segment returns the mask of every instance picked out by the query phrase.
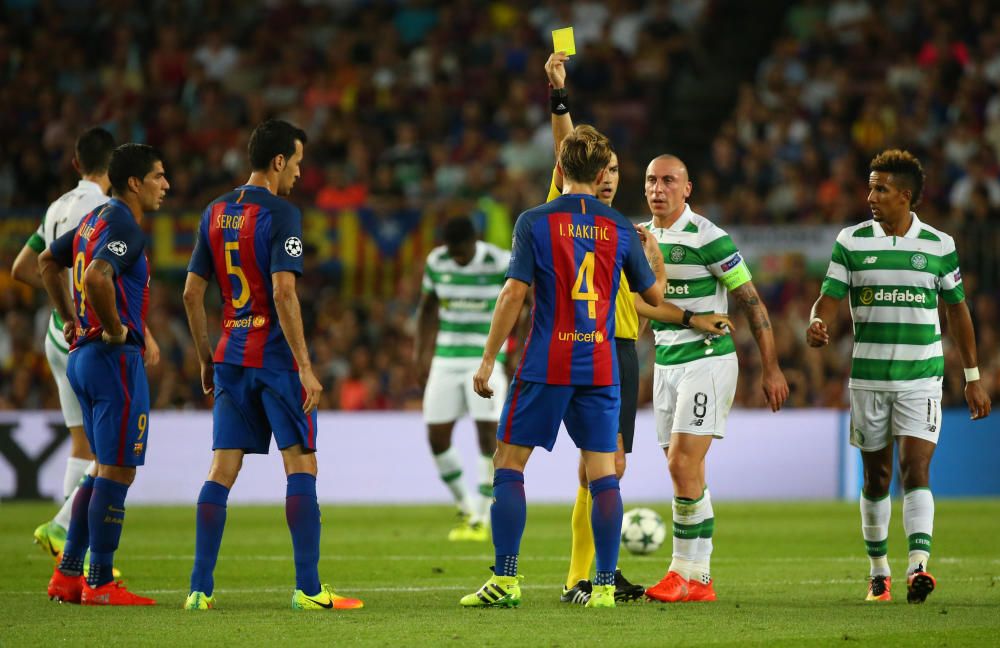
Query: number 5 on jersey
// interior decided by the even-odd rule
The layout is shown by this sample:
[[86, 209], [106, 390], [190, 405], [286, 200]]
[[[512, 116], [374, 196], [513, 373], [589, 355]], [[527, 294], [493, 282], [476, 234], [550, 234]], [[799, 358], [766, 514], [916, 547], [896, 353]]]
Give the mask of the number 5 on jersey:
[[225, 256], [226, 270], [230, 277], [236, 277], [240, 284], [239, 296], [233, 295], [232, 302], [234, 308], [238, 309], [244, 306], [247, 302], [250, 296], [250, 292], [247, 279], [242, 269], [237, 261], [237, 257], [239, 250], [239, 244], [236, 240], [231, 242], [225, 242], [224, 248]]
[[596, 303], [599, 299], [599, 295], [594, 286], [595, 260], [594, 252], [586, 252], [579, 268], [577, 276], [571, 292], [572, 299], [576, 301], [586, 301], [588, 309], [588, 317], [592, 319], [596, 319]]

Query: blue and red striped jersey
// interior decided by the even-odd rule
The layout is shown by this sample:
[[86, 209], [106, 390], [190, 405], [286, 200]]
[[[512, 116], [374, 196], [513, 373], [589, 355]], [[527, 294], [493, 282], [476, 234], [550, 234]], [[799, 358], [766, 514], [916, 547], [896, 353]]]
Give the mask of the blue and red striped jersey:
[[642, 292], [655, 283], [655, 278], [647, 262], [638, 237], [629, 221], [617, 211], [586, 194], [567, 194], [521, 214], [515, 225], [513, 252], [507, 276], [535, 286], [531, 329], [516, 377], [523, 380], [560, 385], [608, 386], [620, 383], [615, 348], [615, 303], [622, 270], [635, 292]]
[[208, 279], [214, 274], [219, 285], [223, 304], [221, 337], [215, 351], [213, 362], [279, 370], [298, 370], [297, 365], [279, 323], [273, 297], [272, 273], [287, 271], [301, 276], [303, 267], [302, 216], [298, 208], [262, 187], [241, 186], [213, 201], [204, 211], [188, 271]]
[[73, 295], [77, 325], [77, 337], [71, 346], [72, 350], [100, 338], [103, 329], [94, 309], [87, 299], [84, 283], [84, 275], [91, 262], [98, 259], [108, 262], [114, 271], [115, 303], [121, 323], [128, 329], [127, 343], [135, 344], [144, 349], [145, 324], [149, 300], [149, 285], [150, 273], [148, 259], [145, 253], [145, 236], [136, 221], [129, 207], [117, 199], [112, 199], [86, 215], [75, 230], [68, 232], [52, 242], [50, 249], [58, 262], [72, 270]]

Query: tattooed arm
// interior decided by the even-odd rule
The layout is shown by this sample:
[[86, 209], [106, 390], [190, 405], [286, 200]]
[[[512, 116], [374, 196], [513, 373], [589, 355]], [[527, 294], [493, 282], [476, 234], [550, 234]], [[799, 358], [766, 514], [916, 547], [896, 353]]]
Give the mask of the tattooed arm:
[[736, 303], [746, 316], [751, 331], [760, 350], [762, 369], [762, 386], [766, 401], [774, 412], [778, 411], [788, 396], [789, 390], [786, 380], [778, 364], [773, 333], [767, 309], [750, 280], [731, 291]]
[[116, 306], [115, 271], [111, 264], [100, 258], [93, 260], [84, 272], [84, 287], [87, 298], [103, 330], [102, 339], [107, 343], [120, 344], [124, 343], [127, 337], [127, 329], [122, 323]]

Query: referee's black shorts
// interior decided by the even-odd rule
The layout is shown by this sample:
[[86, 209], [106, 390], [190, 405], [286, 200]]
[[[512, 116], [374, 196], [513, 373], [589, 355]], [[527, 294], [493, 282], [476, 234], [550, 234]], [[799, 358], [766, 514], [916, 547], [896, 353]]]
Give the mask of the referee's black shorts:
[[618, 433], [622, 436], [624, 450], [627, 454], [632, 452], [635, 429], [635, 422], [637, 410], [639, 379], [639, 369], [636, 348], [636, 341], [632, 339], [615, 337], [619, 368], [621, 401]]

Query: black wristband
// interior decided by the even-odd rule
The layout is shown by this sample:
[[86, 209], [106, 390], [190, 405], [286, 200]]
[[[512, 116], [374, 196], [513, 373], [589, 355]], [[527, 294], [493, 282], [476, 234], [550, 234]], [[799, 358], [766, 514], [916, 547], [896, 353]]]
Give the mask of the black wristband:
[[690, 322], [695, 313], [689, 310], [685, 309], [683, 313], [682, 321], [682, 325], [687, 328], [690, 328]]
[[568, 94], [565, 88], [552, 88], [550, 92], [550, 105], [551, 113], [555, 115], [560, 115], [567, 114], [569, 110]]

